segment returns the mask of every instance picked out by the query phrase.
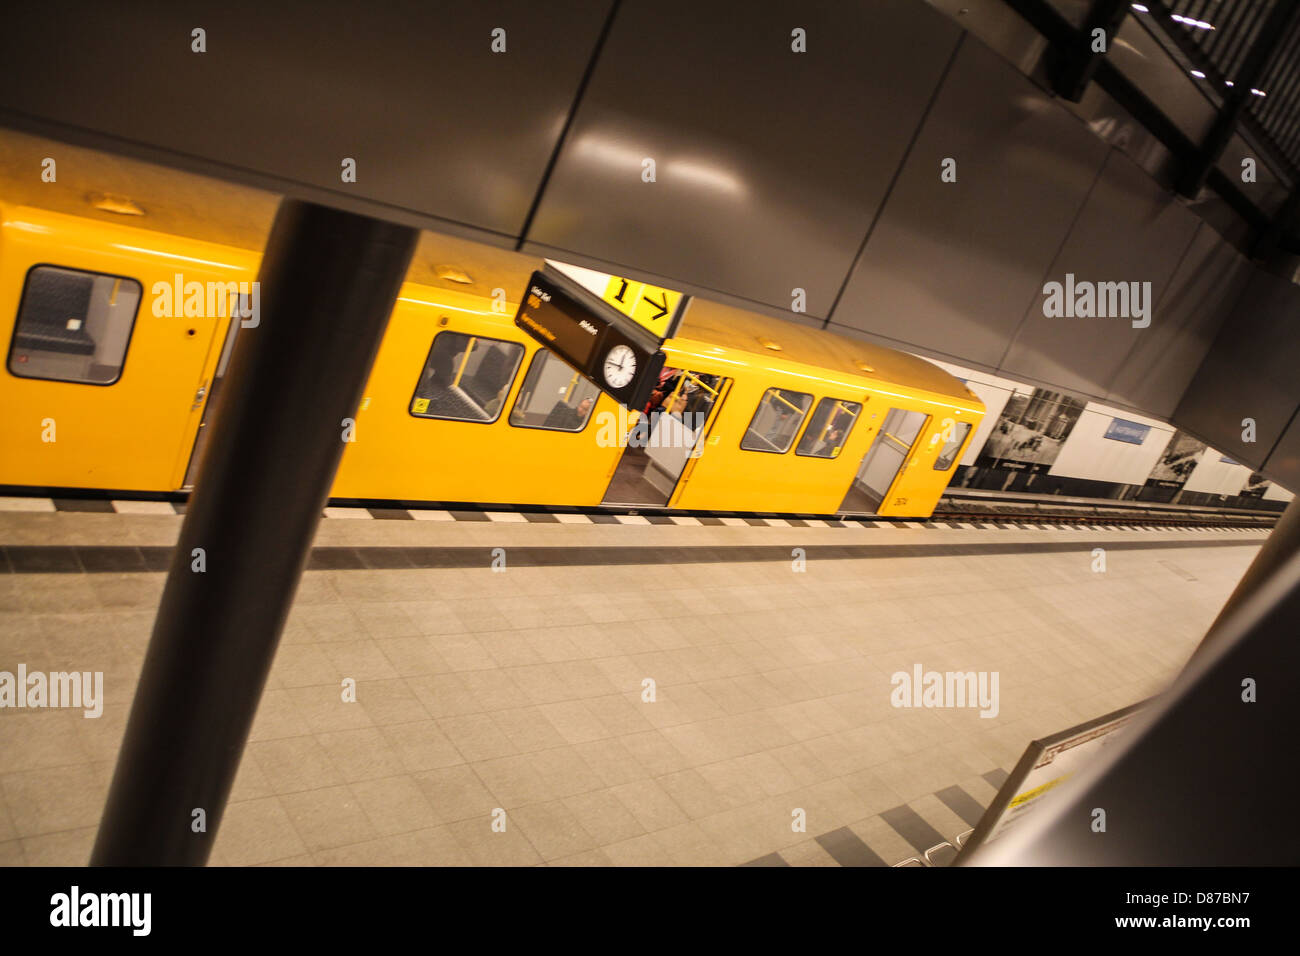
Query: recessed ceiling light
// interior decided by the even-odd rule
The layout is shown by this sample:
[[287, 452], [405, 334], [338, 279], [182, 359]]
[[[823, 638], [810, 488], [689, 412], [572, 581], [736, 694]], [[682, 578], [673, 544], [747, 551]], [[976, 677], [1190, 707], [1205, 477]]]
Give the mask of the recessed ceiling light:
[[448, 265], [441, 265], [436, 267], [436, 273], [440, 279], [461, 284], [473, 284], [474, 280], [464, 272], [456, 267]]
[[758, 337], [758, 340], [761, 345], [767, 349], [775, 351], [782, 351], [782, 346], [773, 340], [763, 337]]
[[92, 194], [87, 199], [93, 207], [100, 210], [121, 215], [141, 216], [145, 215], [145, 211], [133, 201], [126, 197], [106, 194]]
[[854, 364], [862, 371], [868, 373], [873, 373], [877, 370], [872, 366], [864, 361], [860, 360], [855, 360]]

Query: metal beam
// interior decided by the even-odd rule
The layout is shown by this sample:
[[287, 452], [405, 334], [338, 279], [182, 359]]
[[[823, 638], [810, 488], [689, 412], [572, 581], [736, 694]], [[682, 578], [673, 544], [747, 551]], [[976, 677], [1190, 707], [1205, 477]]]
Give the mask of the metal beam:
[[353, 417], [417, 240], [417, 230], [298, 201], [284, 201], [274, 220], [260, 271], [260, 313], [256, 327], [249, 324], [239, 334], [202, 466], [182, 525], [91, 860], [92, 865], [203, 865], [210, 854], [273, 657], [343, 450], [343, 420]]
[[1293, 244], [1298, 217], [1300, 217], [1300, 185], [1291, 190], [1286, 200], [1266, 228], [1261, 231], [1251, 252], [1252, 259], [1268, 260], [1280, 250], [1290, 251], [1288, 245]]
[[1095, 0], [1086, 19], [1069, 44], [1056, 51], [1059, 58], [1050, 71], [1053, 89], [1057, 95], [1073, 102], [1079, 102], [1105, 54], [1095, 52], [1093, 36], [1096, 30], [1103, 30], [1107, 51], [1112, 43], [1130, 9], [1129, 0]]

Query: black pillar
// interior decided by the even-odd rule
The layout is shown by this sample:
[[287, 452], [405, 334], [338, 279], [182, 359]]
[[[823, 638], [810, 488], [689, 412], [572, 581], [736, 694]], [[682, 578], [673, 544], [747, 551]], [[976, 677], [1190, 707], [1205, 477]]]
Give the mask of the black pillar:
[[[415, 230], [288, 199], [276, 213], [260, 270], [260, 313], [255, 328], [249, 318], [239, 334], [201, 468], [174, 554], [91, 860], [92, 865], [203, 865], [209, 856], [273, 657], [344, 447], [342, 420], [353, 417], [418, 237]], [[195, 810], [206, 813], [206, 832], [194, 832]]]

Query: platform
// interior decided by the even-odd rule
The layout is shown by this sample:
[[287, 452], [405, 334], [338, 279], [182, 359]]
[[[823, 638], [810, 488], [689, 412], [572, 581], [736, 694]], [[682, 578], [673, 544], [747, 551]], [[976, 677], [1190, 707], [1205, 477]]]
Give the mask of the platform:
[[[1258, 531], [892, 525], [825, 527], [764, 518], [653, 523], [641, 516], [425, 515], [332, 509], [323, 521], [271, 674], [214, 854], [214, 864], [538, 864], [887, 865], [970, 828], [1028, 741], [1156, 694], [1177, 673], [1266, 536]], [[65, 511], [0, 511], [0, 669], [103, 671], [106, 701], [98, 720], [67, 710], [0, 710], [0, 864], [81, 864], [87, 860], [164, 578], [161, 570], [183, 518], [160, 507]], [[894, 708], [891, 674], [926, 669], [999, 672], [999, 713], [986, 719], [970, 708]], [[357, 703], [341, 702], [344, 679], [357, 681]], [[496, 808], [506, 812], [506, 832], [490, 829]], [[641, 699], [646, 678], [655, 681], [654, 703]], [[1106, 571], [1094, 571], [1096, 547], [1105, 549]], [[803, 832], [791, 829], [796, 809], [807, 815]]]

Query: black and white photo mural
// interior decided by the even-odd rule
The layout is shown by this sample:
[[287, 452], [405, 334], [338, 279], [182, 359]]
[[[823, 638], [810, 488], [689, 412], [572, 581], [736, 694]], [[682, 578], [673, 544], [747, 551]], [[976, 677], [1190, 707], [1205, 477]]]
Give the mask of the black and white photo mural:
[[1138, 496], [1139, 501], [1170, 502], [1184, 486], [1208, 446], [1203, 442], [1182, 431], [1177, 431], [1171, 439], [1160, 459]]
[[961, 486], [1003, 490], [1033, 490], [1034, 479], [1050, 469], [1086, 406], [1085, 400], [1061, 392], [1038, 388], [1018, 389], [1008, 399], [994, 427], [973, 466], [966, 469], [960, 480]]

